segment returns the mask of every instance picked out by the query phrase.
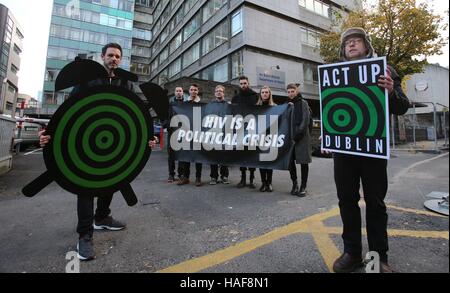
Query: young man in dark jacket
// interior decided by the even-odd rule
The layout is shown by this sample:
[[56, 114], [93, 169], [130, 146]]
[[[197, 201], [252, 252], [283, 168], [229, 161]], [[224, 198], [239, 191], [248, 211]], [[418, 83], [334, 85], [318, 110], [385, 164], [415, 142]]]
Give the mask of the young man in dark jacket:
[[[239, 79], [240, 85], [240, 89], [239, 93], [232, 98], [232, 104], [256, 105], [258, 101], [258, 94], [250, 88], [249, 78], [245, 76], [241, 76]], [[243, 188], [247, 186], [246, 181], [246, 175], [247, 167], [240, 167], [241, 175], [241, 180], [237, 186], [239, 188]], [[256, 170], [255, 168], [249, 168], [250, 174], [249, 183], [248, 187], [254, 189], [257, 187], [254, 183], [255, 176], [254, 174]]]
[[[171, 147], [169, 142], [168, 147], [168, 168], [169, 172], [168, 183], [172, 183], [176, 180], [175, 175], [176, 164], [175, 157], [175, 153], [173, 149]], [[174, 100], [171, 102], [171, 106], [184, 102], [184, 91], [182, 87], [176, 87]], [[165, 126], [168, 130], [168, 137], [170, 141], [170, 139], [172, 132], [170, 126], [170, 120], [173, 115], [171, 110], [169, 110], [169, 118], [167, 122], [166, 120]], [[178, 163], [178, 168], [177, 170], [179, 179], [180, 179], [182, 171], [180, 163]]]
[[[384, 200], [388, 189], [387, 168], [387, 160], [335, 153], [334, 158], [334, 173], [339, 201], [340, 212], [343, 223], [344, 254], [335, 261], [333, 268], [334, 272], [350, 272], [362, 265], [361, 222], [360, 209], [358, 203], [360, 199], [360, 181], [362, 181], [366, 206], [366, 219], [369, 250], [376, 252], [380, 255], [380, 272], [393, 272], [389, 266], [387, 257], [388, 245], [387, 225], [388, 217]], [[354, 61], [374, 57], [374, 51], [370, 39], [362, 28], [351, 28], [342, 33], [340, 53], [342, 61]], [[397, 73], [392, 67], [388, 66], [388, 74], [379, 78], [378, 85], [382, 88], [387, 89], [389, 96], [389, 108], [392, 115], [403, 115], [409, 109], [409, 102], [401, 87], [401, 81]]]
[[[118, 231], [124, 229], [126, 225], [112, 218], [111, 214], [110, 205], [114, 194], [99, 196], [97, 202], [97, 208], [94, 216], [94, 196], [78, 195], [77, 211], [78, 215], [78, 222], [77, 231], [79, 235], [79, 241], [77, 246], [78, 252], [78, 258], [85, 261], [91, 260], [95, 258], [95, 254], [93, 246], [93, 230], [103, 230]], [[86, 86], [106, 85], [108, 84], [124, 88], [133, 91], [133, 84], [129, 81], [115, 76], [114, 72], [119, 66], [122, 59], [122, 47], [118, 44], [112, 43], [106, 45], [102, 50], [102, 58], [105, 68], [109, 74], [109, 78], [103, 78], [89, 82]], [[40, 138], [40, 145], [43, 147], [49, 143], [51, 137], [42, 132]], [[74, 87], [72, 94], [79, 90], [79, 87]]]
[[[219, 165], [215, 164], [210, 166], [211, 172], [210, 176], [211, 178], [210, 185], [217, 185], [218, 183], [229, 184], [230, 184], [228, 177], [229, 177], [229, 170], [228, 166], [220, 165], [220, 182], [219, 179]], [[215, 95], [216, 99], [210, 103], [228, 104], [226, 103], [228, 103], [225, 98], [225, 87], [221, 85], [218, 85], [215, 89]]]

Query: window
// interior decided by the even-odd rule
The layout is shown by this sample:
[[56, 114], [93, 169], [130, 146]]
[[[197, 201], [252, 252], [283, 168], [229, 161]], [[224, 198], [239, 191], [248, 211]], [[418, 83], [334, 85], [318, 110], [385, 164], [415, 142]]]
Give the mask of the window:
[[159, 60], [157, 57], [151, 64], [151, 72], [153, 72], [157, 70], [159, 66]]
[[50, 82], [54, 82], [56, 80], [58, 73], [59, 75], [60, 70], [52, 69], [47, 69], [46, 72], [45, 77], [45, 81]]
[[232, 19], [231, 30], [232, 36], [234, 36], [242, 31], [242, 10], [240, 10], [238, 11], [232, 15]]
[[20, 69], [13, 64], [11, 64], [11, 72], [17, 75], [17, 74], [19, 70]]
[[232, 73], [231, 79], [234, 79], [244, 75], [243, 60], [243, 53], [242, 51], [238, 51], [238, 52], [232, 54], [231, 57], [231, 68], [232, 66], [231, 75]]
[[168, 52], [168, 48], [165, 48], [161, 53], [159, 57], [160, 58], [159, 62], [160, 64], [164, 63], [167, 59], [169, 55]]
[[152, 32], [148, 30], [138, 29], [140, 28], [134, 28], [133, 31], [133, 38], [141, 39], [144, 40], [151, 41], [152, 37]]
[[16, 32], [17, 36], [21, 39], [24, 39], [24, 37], [20, 30], [16, 28]]
[[298, 2], [300, 6], [325, 17], [330, 18], [330, 6], [326, 4], [316, 0], [299, 0]]
[[168, 71], [169, 78], [170, 78], [177, 74], [181, 71], [181, 58], [178, 58], [169, 66]]
[[205, 55], [219, 46], [228, 41], [228, 21], [224, 21], [215, 28], [203, 38], [203, 55]]
[[229, 59], [225, 58], [204, 70], [201, 75], [202, 79], [214, 81], [219, 82], [224, 82], [228, 81], [228, 60]]
[[135, 63], [131, 63], [130, 68], [131, 72], [135, 73], [136, 74], [146, 75], [150, 74], [150, 66], [145, 64]]
[[170, 42], [169, 47], [169, 54], [171, 54], [175, 51], [181, 46], [182, 42], [182, 33], [180, 33]]
[[184, 15], [186, 15], [188, 13], [198, 0], [188, 0], [184, 1]]
[[313, 63], [304, 63], [303, 66], [304, 79], [305, 83], [317, 83], [318, 81], [317, 65]]
[[196, 61], [200, 58], [200, 45], [201, 44], [197, 43], [194, 45], [188, 50], [183, 54], [183, 68], [185, 68], [190, 65]]
[[209, 20], [212, 16], [224, 6], [227, 2], [226, 0], [208, 0], [206, 5], [204, 6], [203, 11], [203, 23], [204, 23]]
[[195, 17], [188, 23], [184, 29], [183, 34], [184, 32], [184, 40], [186, 40], [199, 29], [201, 20], [201, 14], [199, 13], [197, 13]]
[[305, 28], [301, 28], [300, 30], [301, 34], [301, 42], [306, 45], [308, 45], [314, 47], [319, 47], [320, 45], [320, 40], [319, 33], [313, 30]]
[[23, 52], [22, 51], [15, 43], [13, 49], [16, 54], [19, 55]]
[[132, 49], [132, 55], [134, 55], [142, 57], [146, 57], [146, 58], [150, 57], [151, 52], [150, 48], [141, 46], [134, 45]]

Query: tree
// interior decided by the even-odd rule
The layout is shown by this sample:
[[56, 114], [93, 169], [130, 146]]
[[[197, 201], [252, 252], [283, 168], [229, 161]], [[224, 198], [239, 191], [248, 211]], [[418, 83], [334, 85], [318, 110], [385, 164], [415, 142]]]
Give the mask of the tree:
[[[440, 31], [448, 29], [448, 25], [441, 16], [434, 14], [426, 3], [416, 4], [416, 0], [379, 0], [378, 6], [369, 6], [365, 3], [365, 9], [350, 12], [346, 19], [340, 14], [335, 14], [335, 22], [332, 26], [340, 28], [320, 36], [321, 45], [320, 53], [326, 63], [339, 62], [340, 34], [350, 27], [363, 27], [372, 39], [372, 44], [378, 56], [386, 56], [389, 64], [395, 67], [401, 77], [411, 74], [423, 72], [429, 56], [442, 54], [441, 50], [449, 40], [440, 36]], [[336, 22], [342, 23], [339, 27]]]

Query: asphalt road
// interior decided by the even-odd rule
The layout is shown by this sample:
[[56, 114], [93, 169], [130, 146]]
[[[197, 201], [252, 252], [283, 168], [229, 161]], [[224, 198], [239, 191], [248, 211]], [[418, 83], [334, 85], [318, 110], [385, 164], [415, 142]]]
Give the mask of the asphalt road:
[[[307, 198], [300, 198], [289, 195], [291, 185], [288, 171], [276, 171], [274, 177], [274, 193], [261, 193], [257, 190], [235, 188], [239, 180], [239, 168], [231, 169], [232, 185], [204, 186], [199, 188], [192, 185], [181, 187], [167, 183], [167, 166], [165, 153], [154, 152], [145, 169], [135, 181], [133, 187], [139, 198], [139, 205], [128, 208], [120, 193], [115, 196], [112, 204], [113, 216], [127, 224], [127, 229], [119, 232], [95, 232], [94, 239], [97, 260], [81, 264], [81, 272], [149, 272], [274, 273], [329, 272], [331, 263], [343, 247], [340, 236], [342, 225], [337, 208], [337, 201], [333, 177], [332, 159], [314, 158], [311, 166]], [[22, 187], [46, 170], [40, 152], [26, 156], [22, 153], [14, 159], [14, 170], [0, 177], [0, 272], [47, 272], [64, 273], [67, 264], [66, 253], [76, 250], [76, 197], [64, 191], [54, 183], [34, 198], [25, 198], [20, 191]], [[404, 152], [396, 154], [389, 164], [390, 187], [386, 201], [389, 205], [390, 263], [397, 272], [449, 272], [448, 217], [440, 217], [423, 209], [424, 196], [433, 191], [449, 192], [449, 154], [437, 158], [430, 154], [412, 154]], [[209, 181], [209, 167], [203, 171], [205, 183]], [[364, 253], [367, 253], [367, 240], [363, 237]]]

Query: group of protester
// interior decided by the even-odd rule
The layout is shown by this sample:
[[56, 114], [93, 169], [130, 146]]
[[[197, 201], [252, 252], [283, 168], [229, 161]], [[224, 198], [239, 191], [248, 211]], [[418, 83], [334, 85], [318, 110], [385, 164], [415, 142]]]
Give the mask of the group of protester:
[[[387, 259], [388, 246], [387, 225], [388, 217], [384, 200], [388, 189], [387, 170], [387, 160], [342, 154], [334, 154], [334, 174], [343, 228], [344, 253], [334, 262], [333, 268], [334, 272], [352, 272], [363, 264], [362, 253], [360, 199], [360, 181], [362, 183], [366, 205], [366, 219], [369, 250], [378, 253], [380, 257], [380, 272], [392, 272]], [[308, 165], [311, 161], [310, 142], [310, 135], [308, 131], [309, 113], [307, 102], [302, 98], [296, 85], [289, 85], [287, 89], [289, 97], [287, 101], [294, 107], [294, 125], [295, 155], [292, 159], [290, 171], [293, 184], [292, 195], [305, 196], [308, 176]], [[78, 257], [83, 260], [91, 260], [95, 258], [93, 243], [93, 229], [105, 229], [115, 231], [124, 229], [126, 225], [111, 218], [110, 205], [113, 195], [106, 196], [99, 196], [97, 203], [97, 209], [94, 215], [94, 195], [78, 195]], [[376, 56], [369, 37], [362, 28], [350, 28], [341, 35], [340, 57], [342, 61], [356, 61]], [[391, 114], [402, 115], [408, 110], [409, 102], [402, 90], [400, 78], [393, 68], [389, 66], [387, 75], [379, 76], [378, 87], [388, 90], [389, 96], [389, 109]], [[129, 88], [130, 82], [120, 80], [114, 73], [122, 59], [122, 48], [117, 44], [108, 44], [103, 48], [102, 55], [104, 66], [109, 74], [109, 78], [99, 79], [96, 84], [108, 84]], [[264, 107], [274, 106], [271, 90], [267, 86], [261, 89], [259, 96], [251, 89], [247, 78], [241, 77], [240, 82], [241, 92], [230, 101], [236, 104], [258, 105]], [[220, 170], [220, 180], [227, 185], [229, 174], [227, 166], [211, 166], [211, 184], [218, 184]], [[241, 167], [241, 180], [237, 186], [255, 188], [255, 169]], [[178, 167], [179, 185], [189, 184], [190, 163], [180, 161]], [[272, 182], [273, 170], [261, 170], [262, 187], [261, 191], [273, 191]], [[198, 86], [192, 85], [189, 90], [190, 96], [188, 103], [196, 103], [200, 102]], [[175, 181], [175, 164], [173, 151], [169, 149], [169, 158], [170, 182]], [[215, 91], [216, 103], [226, 103], [224, 86], [218, 86]], [[196, 164], [196, 185], [201, 186], [201, 178], [202, 164]], [[176, 103], [183, 103], [183, 88], [176, 88]], [[43, 147], [50, 142], [51, 137], [42, 132], [40, 142]], [[297, 180], [296, 163], [301, 164], [302, 174], [300, 187]], [[247, 184], [247, 171], [249, 171], [249, 184]]]
[[[297, 84], [288, 84], [287, 91], [288, 98], [285, 102], [294, 108], [294, 116], [292, 128], [295, 145], [295, 152], [289, 167], [292, 183], [292, 187], [291, 194], [301, 197], [306, 196], [306, 191], [309, 169], [309, 163], [311, 163], [311, 152], [310, 133], [309, 129], [311, 111], [308, 104], [301, 95]], [[225, 103], [249, 105], [264, 107], [271, 107], [276, 105], [273, 99], [272, 90], [267, 86], [262, 87], [259, 94], [250, 88], [249, 78], [245, 76], [239, 77], [240, 89], [238, 93], [228, 102], [225, 97], [225, 87], [219, 84], [215, 89], [215, 99], [210, 103]], [[190, 162], [178, 162], [177, 175], [175, 158], [173, 150], [169, 144], [168, 149], [169, 156], [168, 161], [169, 172], [168, 183], [172, 183], [176, 182], [179, 186], [190, 184]], [[200, 103], [199, 88], [198, 84], [192, 84], [189, 89], [189, 97], [186, 102], [184, 98], [184, 89], [181, 87], [175, 87], [175, 97], [172, 105], [183, 103]], [[229, 170], [228, 166], [211, 165], [210, 185], [216, 185], [219, 183], [230, 184], [229, 177]], [[255, 168], [249, 168], [243, 166], [240, 167], [241, 175], [240, 181], [237, 185], [238, 188], [248, 187], [252, 189], [256, 189], [255, 178]], [[273, 170], [267, 169], [260, 169], [261, 183], [260, 192], [273, 192], [272, 177], [273, 179]], [[196, 170], [195, 185], [199, 187], [203, 186], [202, 177], [202, 171], [203, 167], [202, 163], [195, 163]], [[301, 164], [301, 185], [298, 184], [297, 171], [296, 164]], [[249, 177], [247, 182], [247, 170]]]

